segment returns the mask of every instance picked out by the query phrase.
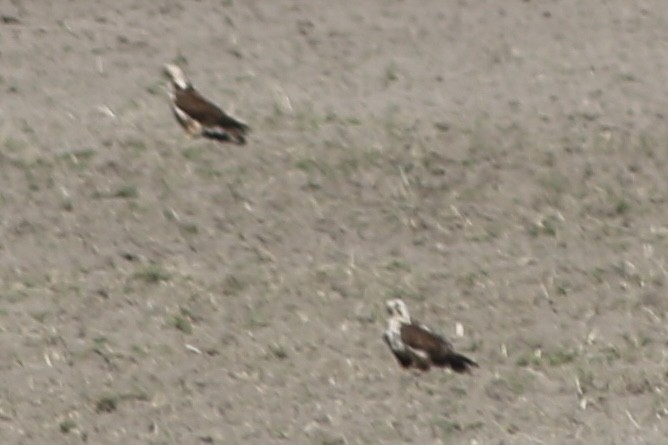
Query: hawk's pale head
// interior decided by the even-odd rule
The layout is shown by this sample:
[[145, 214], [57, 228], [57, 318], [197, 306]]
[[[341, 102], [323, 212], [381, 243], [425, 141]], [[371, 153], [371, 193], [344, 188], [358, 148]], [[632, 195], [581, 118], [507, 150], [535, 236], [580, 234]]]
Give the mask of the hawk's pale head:
[[400, 299], [394, 299], [386, 301], [386, 308], [391, 317], [396, 318], [406, 323], [410, 323], [410, 315], [407, 308], [406, 304]]
[[175, 86], [181, 89], [185, 89], [189, 87], [189, 83], [182, 69], [176, 65], [172, 64], [166, 64], [164, 70], [165, 68], [165, 73], [169, 76], [174, 86]]

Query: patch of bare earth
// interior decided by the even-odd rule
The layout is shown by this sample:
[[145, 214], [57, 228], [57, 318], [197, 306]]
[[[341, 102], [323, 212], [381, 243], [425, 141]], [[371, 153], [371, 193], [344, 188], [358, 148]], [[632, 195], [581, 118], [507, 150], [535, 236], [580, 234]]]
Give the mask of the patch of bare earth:
[[[317, 443], [560, 443], [657, 440], [666, 436], [666, 267], [668, 168], [666, 139], [668, 4], [662, 1], [508, 1], [504, 2], [314, 1], [121, 1], [0, 2], [0, 292], [0, 443], [181, 443], [300, 442]], [[405, 299], [416, 317], [439, 329], [482, 367], [471, 377], [436, 371], [421, 376], [399, 369], [380, 337], [384, 324], [383, 301], [399, 296]], [[246, 147], [186, 139], [170, 113], [160, 69], [168, 60], [182, 64], [200, 91], [249, 123], [254, 130]], [[456, 322], [465, 327], [462, 338], [455, 335]]]

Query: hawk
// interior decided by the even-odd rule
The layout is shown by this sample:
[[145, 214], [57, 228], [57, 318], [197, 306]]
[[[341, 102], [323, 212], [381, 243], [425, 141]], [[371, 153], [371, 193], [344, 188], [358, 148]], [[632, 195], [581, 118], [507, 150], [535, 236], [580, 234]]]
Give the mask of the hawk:
[[245, 136], [250, 129], [246, 124], [231, 117], [214, 104], [203, 97], [191, 84], [180, 67], [168, 63], [165, 67], [165, 72], [170, 78], [172, 88], [169, 95], [172, 102], [172, 109], [178, 121], [190, 136], [201, 136], [223, 142], [228, 142], [243, 145], [246, 141]]
[[390, 316], [383, 337], [399, 363], [404, 368], [416, 368], [422, 371], [428, 371], [432, 366], [449, 368], [458, 373], [470, 373], [472, 367], [478, 367], [478, 364], [469, 358], [454, 351], [452, 344], [443, 337], [433, 332], [429, 328], [415, 320], [411, 320], [406, 304], [400, 299], [394, 299], [386, 302], [386, 308]]

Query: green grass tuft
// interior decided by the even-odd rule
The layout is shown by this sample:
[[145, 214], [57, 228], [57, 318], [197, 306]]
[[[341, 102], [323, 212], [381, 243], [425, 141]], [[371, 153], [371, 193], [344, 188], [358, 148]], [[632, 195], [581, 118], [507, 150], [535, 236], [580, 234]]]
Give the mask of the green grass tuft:
[[171, 277], [170, 273], [161, 267], [157, 265], [150, 265], [134, 273], [133, 278], [152, 284], [158, 283], [164, 281], [168, 281]]
[[119, 401], [119, 396], [115, 395], [106, 395], [97, 400], [95, 407], [95, 411], [98, 413], [109, 413], [113, 412], [117, 409]]
[[174, 317], [172, 323], [176, 329], [186, 334], [192, 334], [193, 328], [191, 322], [186, 318], [182, 316], [178, 315]]
[[63, 421], [59, 424], [59, 428], [62, 433], [66, 434], [75, 429], [77, 425], [74, 421], [68, 419]]

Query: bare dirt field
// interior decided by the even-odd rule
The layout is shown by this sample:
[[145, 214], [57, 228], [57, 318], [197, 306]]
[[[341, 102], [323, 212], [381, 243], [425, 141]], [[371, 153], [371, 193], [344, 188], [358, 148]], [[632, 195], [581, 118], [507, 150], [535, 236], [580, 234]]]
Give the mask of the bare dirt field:
[[[668, 434], [668, 298], [666, 294], [668, 241], [668, 6], [666, 0], [345, 1], [0, 0], [0, 381], [0, 443], [279, 443], [351, 444], [370, 443], [632, 443], [664, 440]], [[450, 337], [458, 349], [481, 363], [474, 376], [462, 376], [438, 370], [422, 375], [400, 369], [380, 337], [385, 325], [384, 300], [402, 296], [415, 316]], [[247, 147], [187, 139], [170, 112], [162, 69], [164, 62], [181, 63], [199, 90], [253, 127]]]

